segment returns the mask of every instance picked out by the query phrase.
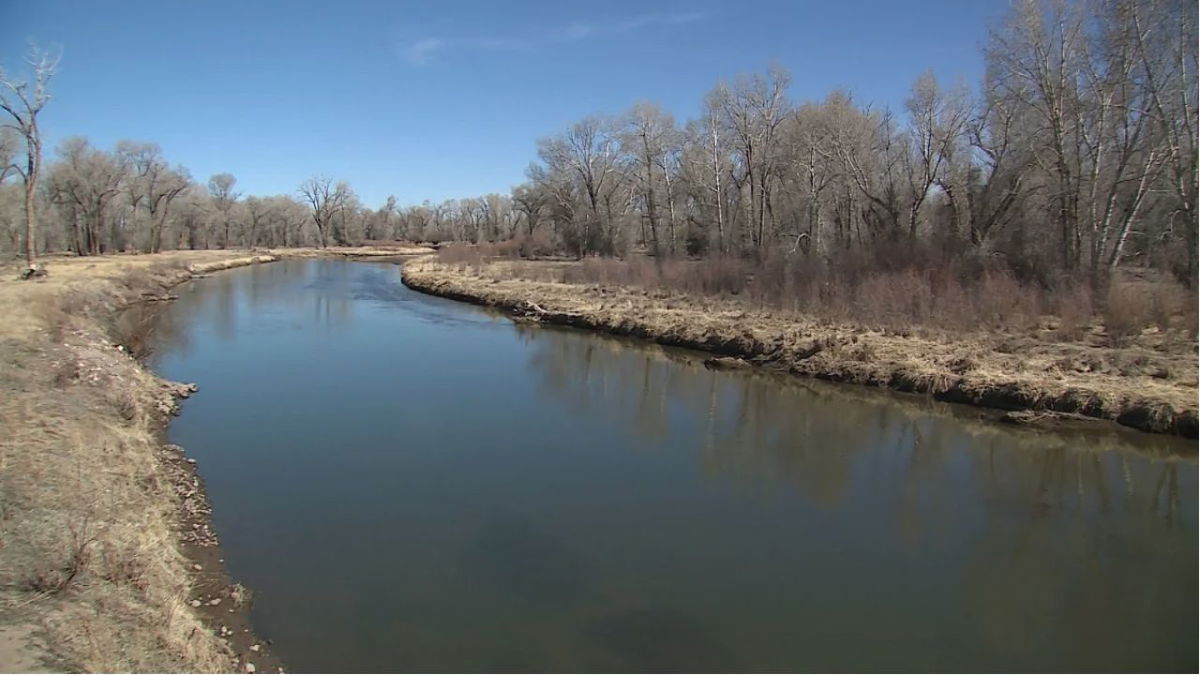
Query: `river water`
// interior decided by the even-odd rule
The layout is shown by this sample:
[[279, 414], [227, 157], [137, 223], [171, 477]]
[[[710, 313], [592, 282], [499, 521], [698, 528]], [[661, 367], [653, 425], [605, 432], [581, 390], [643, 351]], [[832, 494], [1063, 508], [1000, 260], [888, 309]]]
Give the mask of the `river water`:
[[494, 312], [406, 290], [396, 265], [313, 260], [248, 267], [189, 283], [156, 323], [150, 364], [167, 378], [200, 384], [169, 436], [199, 462], [230, 573], [254, 592], [253, 622], [291, 671], [436, 671], [1191, 670], [1197, 669], [1197, 467], [1194, 442], [1107, 430], [1036, 432], [979, 421], [980, 412], [861, 388], [752, 373], [708, 371], [695, 354], [569, 330], [518, 325]]

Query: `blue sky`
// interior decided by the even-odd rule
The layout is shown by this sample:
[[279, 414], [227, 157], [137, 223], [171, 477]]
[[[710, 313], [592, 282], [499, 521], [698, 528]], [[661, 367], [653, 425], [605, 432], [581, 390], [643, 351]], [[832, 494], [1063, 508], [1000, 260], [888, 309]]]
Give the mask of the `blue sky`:
[[121, 138], [159, 142], [170, 161], [184, 163], [200, 181], [221, 170], [233, 173], [246, 194], [293, 193], [303, 179], [318, 172], [349, 180], [368, 206], [378, 206], [392, 193], [404, 204], [509, 190], [535, 155], [535, 141], [591, 113], [621, 112], [639, 100], [656, 100], [682, 120], [697, 114], [703, 96], [720, 79], [765, 69], [774, 60], [793, 72], [792, 98], [819, 99], [836, 86], [852, 90], [858, 100], [899, 107], [913, 78], [929, 67], [944, 81], [978, 83], [987, 23], [1005, 12], [1005, 0], [866, 0], [855, 2], [652, 3], [619, 1], [591, 5], [543, 0], [531, 2], [331, 2], [118, 1], [0, 0], [0, 63], [13, 70], [29, 40], [62, 47], [63, 57], [43, 123], [49, 149], [68, 136], [81, 135], [106, 148]]

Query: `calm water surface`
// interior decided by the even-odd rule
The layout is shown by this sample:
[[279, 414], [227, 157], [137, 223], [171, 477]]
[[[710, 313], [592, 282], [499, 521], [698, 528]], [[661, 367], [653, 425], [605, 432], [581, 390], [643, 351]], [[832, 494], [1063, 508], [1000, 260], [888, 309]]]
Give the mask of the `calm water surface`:
[[169, 378], [201, 384], [171, 428], [171, 437], [199, 461], [231, 574], [255, 591], [254, 622], [292, 671], [1063, 670], [1197, 670], [1197, 469], [1194, 443], [1133, 433], [1038, 433], [992, 425], [922, 399], [748, 373], [708, 372], [693, 355], [565, 330], [524, 327], [475, 307], [413, 293], [400, 284], [398, 266], [333, 261], [290, 261], [222, 273], [187, 286], [157, 324], [152, 365]]

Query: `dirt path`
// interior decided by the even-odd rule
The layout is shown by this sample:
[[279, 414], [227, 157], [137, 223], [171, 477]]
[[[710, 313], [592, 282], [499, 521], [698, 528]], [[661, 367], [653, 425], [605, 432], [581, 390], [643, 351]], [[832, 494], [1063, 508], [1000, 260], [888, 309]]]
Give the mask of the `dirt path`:
[[572, 284], [522, 278], [539, 264], [527, 262], [519, 271], [503, 261], [476, 266], [443, 264], [428, 256], [406, 264], [402, 277], [409, 287], [432, 294], [501, 308], [525, 320], [563, 324], [653, 340], [659, 343], [708, 351], [726, 358], [711, 360], [710, 367], [765, 366], [805, 376], [931, 394], [938, 399], [1014, 411], [1038, 411], [1038, 416], [1013, 415], [1013, 422], [1061, 414], [1107, 420], [1146, 431], [1197, 437], [1197, 358], [1194, 340], [1182, 344], [1173, 336], [1151, 336], [1125, 349], [1051, 340], [1046, 330], [1032, 335], [974, 334], [879, 330], [817, 321], [809, 317], [756, 308], [734, 299], [692, 296], [630, 287]]

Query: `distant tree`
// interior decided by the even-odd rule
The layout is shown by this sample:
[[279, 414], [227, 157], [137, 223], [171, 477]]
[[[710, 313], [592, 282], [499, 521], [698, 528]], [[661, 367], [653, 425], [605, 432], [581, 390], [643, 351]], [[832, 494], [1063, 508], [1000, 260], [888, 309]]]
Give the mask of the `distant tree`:
[[513, 189], [513, 201], [515, 206], [525, 217], [525, 232], [526, 236], [532, 236], [539, 223], [546, 201], [546, 195], [535, 185], [526, 183]]
[[163, 234], [172, 203], [191, 185], [191, 179], [187, 169], [181, 166], [172, 169], [163, 158], [160, 147], [154, 143], [138, 143], [123, 141], [117, 144], [116, 153], [124, 158], [122, 163], [129, 167], [130, 175], [126, 186], [129, 196], [129, 200], [135, 209], [146, 209], [148, 229], [145, 238], [144, 251], [152, 253], [161, 251]]
[[[339, 235], [333, 230], [336, 226], [335, 219], [341, 216], [350, 196], [349, 186], [344, 182], [334, 183], [333, 179], [327, 176], [315, 176], [305, 181], [298, 190], [311, 209], [311, 216], [318, 233], [319, 244], [322, 248], [327, 247], [331, 235]], [[334, 236], [336, 242], [339, 236]]]
[[768, 243], [767, 221], [772, 209], [772, 190], [775, 174], [780, 165], [778, 155], [779, 127], [787, 117], [790, 107], [786, 92], [791, 80], [790, 74], [783, 68], [773, 66], [765, 77], [758, 75], [737, 77], [731, 85], [719, 84], [710, 97], [721, 114], [722, 122], [735, 142], [738, 153], [739, 174], [737, 178], [738, 188], [745, 187], [748, 191], [748, 198], [744, 201], [749, 239], [752, 246], [763, 247]]
[[560, 201], [569, 197], [562, 189], [578, 195], [584, 203], [584, 209], [570, 208], [573, 215], [583, 215], [577, 237], [578, 254], [582, 256], [589, 251], [613, 252], [613, 241], [610, 221], [611, 209], [607, 208], [608, 198], [618, 186], [620, 168], [619, 163], [618, 142], [614, 133], [614, 124], [611, 119], [592, 116], [576, 123], [562, 134], [539, 141], [538, 154], [545, 168], [537, 170], [538, 179], [548, 185], [554, 184], [559, 189]]
[[85, 137], [73, 137], [62, 142], [57, 149], [59, 161], [52, 166], [49, 173], [48, 188], [51, 200], [68, 219], [69, 240], [72, 249], [79, 255], [95, 255], [103, 252], [108, 248], [105, 236], [105, 222], [111, 200], [119, 194], [126, 178], [128, 168], [117, 156], [91, 146]]
[[[621, 149], [637, 167], [637, 175], [647, 220], [650, 227], [651, 247], [656, 256], [661, 253], [659, 236], [660, 224], [659, 198], [670, 192], [659, 185], [661, 174], [663, 183], [669, 184], [668, 156], [678, 141], [678, 132], [673, 118], [656, 104], [641, 103], [634, 106], [623, 119], [620, 137]], [[676, 251], [676, 242], [673, 216], [669, 224], [669, 242], [672, 254]]]
[[220, 245], [222, 249], [228, 248], [231, 238], [230, 232], [233, 216], [233, 209], [240, 195], [233, 190], [237, 181], [233, 175], [228, 173], [219, 173], [210, 177], [208, 184], [209, 192], [215, 209], [219, 215], [223, 229], [223, 234]]

